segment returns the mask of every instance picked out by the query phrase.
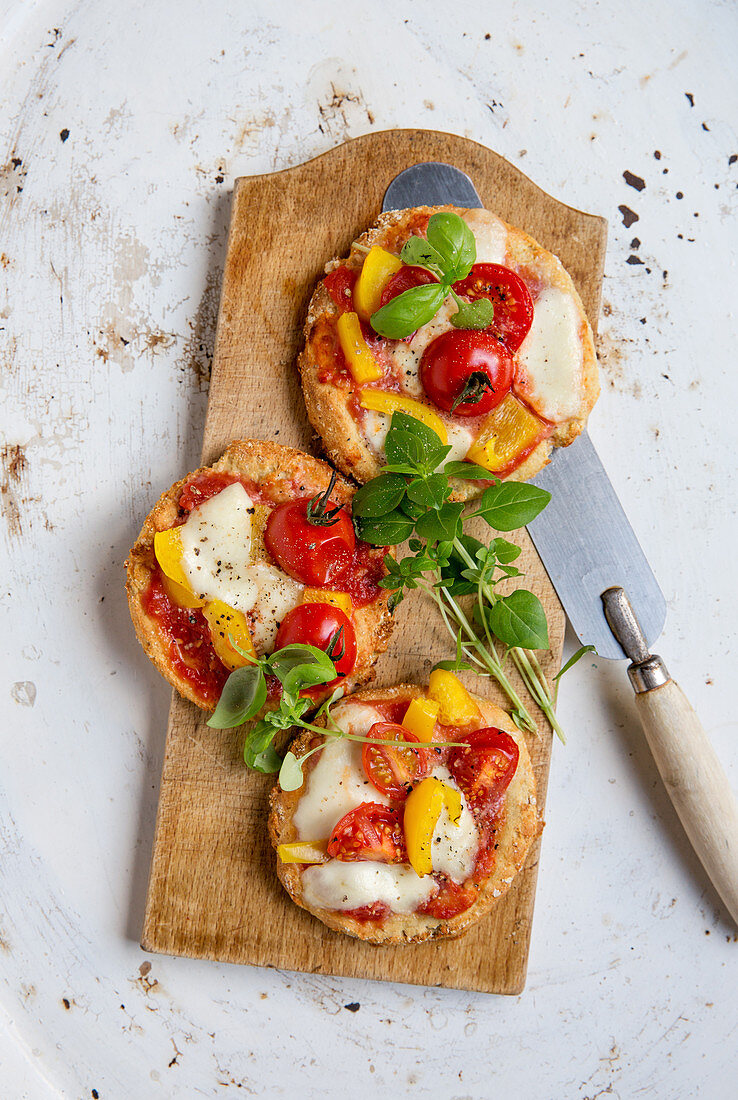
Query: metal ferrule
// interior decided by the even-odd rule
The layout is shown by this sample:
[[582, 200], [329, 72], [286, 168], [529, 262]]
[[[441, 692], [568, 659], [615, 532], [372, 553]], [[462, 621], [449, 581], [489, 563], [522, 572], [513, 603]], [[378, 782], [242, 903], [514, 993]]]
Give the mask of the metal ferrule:
[[667, 670], [660, 656], [651, 654], [646, 660], [636, 663], [632, 663], [628, 668], [628, 674], [635, 693], [643, 693], [659, 687], [668, 682], [670, 678]]

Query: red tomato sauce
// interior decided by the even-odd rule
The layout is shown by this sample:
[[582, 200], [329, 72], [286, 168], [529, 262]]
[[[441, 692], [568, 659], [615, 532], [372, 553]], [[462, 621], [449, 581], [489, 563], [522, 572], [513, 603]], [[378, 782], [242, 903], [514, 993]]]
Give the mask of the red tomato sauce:
[[172, 602], [162, 586], [160, 573], [157, 567], [152, 574], [149, 586], [142, 598], [142, 604], [147, 615], [157, 623], [167, 642], [167, 658], [175, 672], [192, 686], [205, 704], [216, 704], [229, 673], [216, 655], [211, 643], [208, 623], [199, 609], [186, 609]]
[[386, 903], [379, 901], [372, 904], [349, 910], [342, 911], [345, 916], [350, 917], [358, 921], [363, 922], [371, 921], [376, 922], [382, 921], [391, 915], [392, 911]]

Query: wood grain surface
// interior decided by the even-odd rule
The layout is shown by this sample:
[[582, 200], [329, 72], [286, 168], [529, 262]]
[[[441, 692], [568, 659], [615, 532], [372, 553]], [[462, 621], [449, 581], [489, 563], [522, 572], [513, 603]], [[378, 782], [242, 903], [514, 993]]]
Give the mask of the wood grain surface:
[[[351, 241], [378, 217], [387, 184], [406, 166], [428, 160], [444, 160], [469, 173], [486, 207], [525, 230], [560, 257], [574, 279], [594, 329], [598, 318], [606, 236], [606, 221], [559, 204], [498, 155], [469, 140], [432, 131], [394, 130], [360, 137], [298, 167], [274, 174], [239, 179], [235, 188], [202, 458], [213, 462], [234, 437], [269, 438], [319, 454], [321, 448], [306, 419], [295, 365], [307, 303], [327, 260], [347, 252]], [[333, 932], [292, 903], [279, 884], [266, 831], [267, 796], [274, 779], [247, 771], [241, 756], [243, 734], [208, 729], [198, 708], [174, 694], [171, 706], [142, 946], [150, 951], [296, 970], [512, 994], [524, 989], [540, 842], [535, 843], [525, 869], [493, 913], [461, 939], [397, 948], [376, 948]], [[377, 665], [377, 683], [424, 682], [433, 663], [449, 653], [449, 641], [435, 611], [417, 594], [401, 603], [390, 648]], [[549, 617], [551, 648], [541, 659], [549, 678], [560, 668], [565, 616], [525, 531], [517, 533], [528, 584], [540, 596]], [[551, 750], [551, 730], [533, 706], [542, 736], [529, 742], [543, 811]], [[496, 685], [472, 678], [474, 689], [505, 705]]]

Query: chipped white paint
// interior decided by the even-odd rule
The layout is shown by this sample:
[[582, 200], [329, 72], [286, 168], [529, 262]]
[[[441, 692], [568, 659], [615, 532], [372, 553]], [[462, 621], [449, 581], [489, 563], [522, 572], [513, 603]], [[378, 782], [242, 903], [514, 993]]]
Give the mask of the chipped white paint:
[[[198, 459], [232, 178], [290, 166], [367, 129], [418, 125], [464, 133], [500, 151], [558, 198], [609, 217], [611, 230], [602, 329], [604, 390], [591, 431], [668, 597], [670, 618], [660, 649], [696, 705], [735, 783], [738, 777], [733, 690], [738, 608], [734, 579], [735, 317], [736, 94], [732, 74], [738, 17], [734, 5], [686, 0], [494, 5], [249, 2], [240, 5], [94, 0], [0, 0], [0, 413], [3, 423], [3, 720], [0, 726], [0, 1075], [3, 1098], [221, 1096], [238, 1087], [256, 1095], [423, 1096], [733, 1096], [736, 1045], [734, 933], [682, 837], [638, 733], [622, 666], [577, 667], [562, 690], [561, 713], [571, 739], [554, 753], [528, 988], [522, 998], [502, 999], [143, 956], [138, 945], [169, 694], [135, 644], [123, 600], [121, 562], [152, 499]], [[623, 179], [626, 169], [646, 184], [640, 192]]]

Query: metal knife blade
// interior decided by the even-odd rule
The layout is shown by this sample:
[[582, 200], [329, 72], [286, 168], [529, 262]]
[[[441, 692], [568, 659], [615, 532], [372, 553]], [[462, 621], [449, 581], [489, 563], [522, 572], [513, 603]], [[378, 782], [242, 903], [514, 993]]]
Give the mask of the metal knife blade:
[[[649, 645], [661, 635], [666, 617], [666, 601], [588, 435], [584, 433], [571, 447], [556, 449], [551, 462], [534, 482], [552, 493], [551, 503], [527, 528], [580, 642], [594, 645], [600, 657], [621, 660], [626, 655], [610, 629], [603, 610], [602, 593], [613, 586], [625, 587]], [[459, 169], [439, 161], [414, 165], [397, 175], [386, 190], [383, 211], [422, 205], [455, 205], [468, 208], [484, 206], [468, 176]]]

